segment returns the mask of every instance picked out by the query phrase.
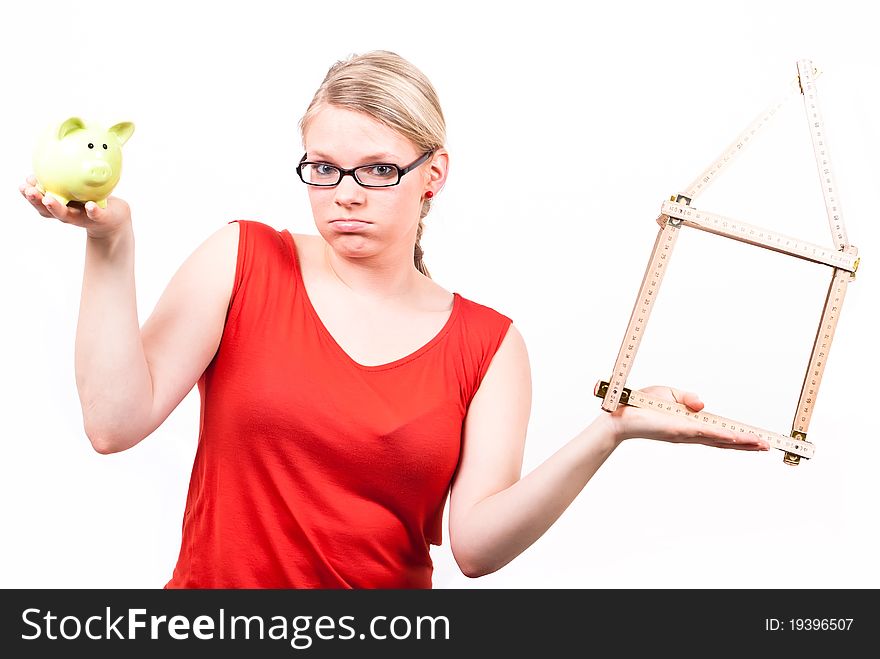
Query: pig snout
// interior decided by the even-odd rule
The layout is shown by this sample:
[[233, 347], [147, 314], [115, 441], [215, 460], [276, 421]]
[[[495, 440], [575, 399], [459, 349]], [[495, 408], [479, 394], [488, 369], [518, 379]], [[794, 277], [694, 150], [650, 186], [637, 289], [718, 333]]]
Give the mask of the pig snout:
[[83, 163], [83, 170], [84, 182], [88, 185], [92, 185], [96, 186], [101, 185], [109, 181], [112, 175], [112, 168], [108, 163], [101, 161], [88, 161]]

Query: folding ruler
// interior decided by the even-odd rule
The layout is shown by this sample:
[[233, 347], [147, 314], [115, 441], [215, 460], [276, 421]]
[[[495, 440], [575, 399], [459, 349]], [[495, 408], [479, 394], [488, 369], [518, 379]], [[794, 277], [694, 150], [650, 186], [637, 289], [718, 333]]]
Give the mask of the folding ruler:
[[[782, 98], [762, 112], [712, 164], [682, 192], [661, 205], [661, 214], [657, 219], [660, 228], [610, 380], [597, 382], [593, 395], [603, 399], [601, 409], [612, 413], [621, 404], [657, 410], [714, 426], [757, 434], [775, 448], [784, 451], [784, 463], [794, 466], [814, 456], [814, 445], [805, 439], [848, 284], [854, 279], [859, 263], [857, 248], [849, 244], [827, 146], [823, 121], [819, 108], [815, 82], [819, 73], [808, 59], [797, 61], [798, 75]], [[775, 433], [702, 411], [694, 412], [683, 404], [668, 401], [625, 386], [680, 230], [683, 225], [825, 265], [832, 269], [831, 281], [804, 380], [790, 436]], [[817, 245], [734, 219], [694, 208], [691, 203], [752, 140], [786, 101], [798, 93], [802, 95], [833, 241], [834, 248]]]

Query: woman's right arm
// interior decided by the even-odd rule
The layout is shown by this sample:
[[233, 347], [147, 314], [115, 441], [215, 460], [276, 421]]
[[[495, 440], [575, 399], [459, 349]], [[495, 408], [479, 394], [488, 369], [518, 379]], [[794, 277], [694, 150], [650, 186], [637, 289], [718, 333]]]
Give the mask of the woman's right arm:
[[234, 282], [239, 228], [237, 223], [226, 224], [209, 237], [180, 265], [142, 328], [138, 324], [134, 272], [134, 239], [129, 207], [122, 199], [110, 197], [105, 210], [90, 202], [86, 207], [66, 206], [37, 192], [32, 178], [20, 191], [43, 216], [87, 228], [85, 265], [75, 347], [76, 382], [82, 408], [84, 429], [96, 452], [112, 453], [128, 449], [150, 435], [190, 392], [214, 356], [219, 345]]

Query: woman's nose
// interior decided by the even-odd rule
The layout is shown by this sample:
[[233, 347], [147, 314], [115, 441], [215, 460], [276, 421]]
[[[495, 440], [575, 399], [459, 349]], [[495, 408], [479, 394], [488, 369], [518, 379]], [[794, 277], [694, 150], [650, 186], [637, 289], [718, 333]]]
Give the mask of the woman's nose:
[[365, 192], [364, 188], [357, 183], [352, 175], [344, 176], [335, 188], [335, 198], [336, 202], [342, 205], [349, 205], [362, 202], [364, 197]]

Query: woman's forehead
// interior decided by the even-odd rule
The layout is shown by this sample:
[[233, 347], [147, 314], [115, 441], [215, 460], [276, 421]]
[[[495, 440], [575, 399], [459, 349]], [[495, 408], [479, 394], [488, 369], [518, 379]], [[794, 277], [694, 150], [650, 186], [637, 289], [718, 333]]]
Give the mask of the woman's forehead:
[[366, 114], [333, 106], [328, 106], [318, 111], [312, 118], [303, 135], [305, 145], [309, 158], [322, 157], [327, 159], [336, 158], [345, 158], [379, 160], [393, 160], [411, 156], [417, 149], [405, 137]]
[[356, 149], [348, 149], [343, 153], [335, 153], [332, 149], [326, 151], [317, 149], [307, 149], [309, 159], [315, 159], [333, 161], [339, 157], [352, 158], [373, 162], [393, 162], [401, 157], [396, 154], [388, 152], [383, 152], [371, 153], [363, 155], [356, 155]]

